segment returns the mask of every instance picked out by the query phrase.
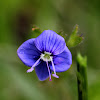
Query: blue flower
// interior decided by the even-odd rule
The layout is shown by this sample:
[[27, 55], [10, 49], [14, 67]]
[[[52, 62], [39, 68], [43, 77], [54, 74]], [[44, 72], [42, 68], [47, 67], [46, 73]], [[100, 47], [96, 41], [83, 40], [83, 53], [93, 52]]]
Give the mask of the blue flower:
[[[59, 78], [59, 76], [57, 76], [56, 72], [63, 72], [69, 69], [72, 63], [72, 57], [71, 53], [67, 47], [65, 42], [64, 38], [59, 35], [53, 31], [51, 30], [46, 30], [42, 32], [41, 35], [36, 38], [33, 38], [26, 41], [18, 48], [17, 52], [18, 56], [25, 65], [31, 67], [31, 68], [27, 70], [27, 72], [31, 72], [35, 69], [37, 75], [40, 81], [44, 81], [45, 80], [49, 77], [50, 78], [49, 80], [51, 81], [51, 75], [57, 78]], [[52, 73], [53, 71], [53, 75]]]

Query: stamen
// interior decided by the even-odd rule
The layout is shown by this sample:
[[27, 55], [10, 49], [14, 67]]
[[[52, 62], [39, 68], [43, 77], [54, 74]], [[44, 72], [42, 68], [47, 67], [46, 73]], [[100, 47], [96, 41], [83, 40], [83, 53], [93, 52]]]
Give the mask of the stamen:
[[47, 66], [49, 74], [49, 79], [50, 77], [49, 81], [52, 81], [51, 76], [50, 70], [48, 65], [48, 61], [46, 61]]
[[27, 73], [32, 72], [39, 61], [40, 61], [41, 57], [34, 63], [34, 64], [31, 68], [27, 70]]
[[55, 67], [52, 59], [51, 57], [51, 61], [54, 72], [54, 74], [52, 74], [53, 77], [58, 78], [60, 77], [57, 75], [56, 74]]

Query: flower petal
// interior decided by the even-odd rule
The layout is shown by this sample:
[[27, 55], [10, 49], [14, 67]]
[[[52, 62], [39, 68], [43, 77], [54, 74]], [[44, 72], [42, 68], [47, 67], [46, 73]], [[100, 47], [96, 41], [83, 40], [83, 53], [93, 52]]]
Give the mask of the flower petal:
[[42, 81], [46, 80], [49, 76], [48, 68], [47, 67], [46, 62], [44, 62], [42, 61], [39, 65], [35, 67], [35, 70], [38, 77], [40, 81]]
[[[69, 69], [71, 64], [72, 64], [72, 57], [71, 53], [67, 47], [65, 47], [65, 49], [61, 54], [53, 56], [53, 60], [55, 68], [56, 73], [57, 72], [61, 72], [65, 71]], [[50, 69], [53, 70], [53, 68], [51, 64], [50, 65]]]
[[36, 47], [34, 43], [34, 40], [36, 39], [30, 39], [26, 41], [18, 48], [17, 52], [18, 56], [24, 64], [30, 67], [34, 66], [33, 65], [37, 60], [38, 59], [39, 59], [41, 53], [40, 52]]
[[51, 30], [46, 30], [42, 32], [42, 34], [35, 39], [35, 44], [38, 49], [42, 52], [44, 51], [52, 53], [54, 55], [56, 55], [62, 53], [64, 51], [66, 44], [64, 38], [59, 35], [53, 31]]

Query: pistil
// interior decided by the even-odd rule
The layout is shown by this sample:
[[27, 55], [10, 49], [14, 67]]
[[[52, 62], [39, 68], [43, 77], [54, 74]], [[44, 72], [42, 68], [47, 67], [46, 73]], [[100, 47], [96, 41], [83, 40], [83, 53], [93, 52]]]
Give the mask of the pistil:
[[48, 61], [46, 61], [47, 66], [49, 74], [49, 79], [50, 77], [49, 81], [52, 81], [51, 76], [50, 70], [48, 65]]

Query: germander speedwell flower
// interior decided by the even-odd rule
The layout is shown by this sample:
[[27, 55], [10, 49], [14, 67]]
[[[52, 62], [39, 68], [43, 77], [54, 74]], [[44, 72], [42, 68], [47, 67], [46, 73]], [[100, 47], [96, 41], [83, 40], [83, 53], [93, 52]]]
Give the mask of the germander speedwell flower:
[[72, 63], [72, 58], [71, 53], [67, 47], [65, 42], [64, 38], [59, 35], [53, 31], [51, 30], [47, 30], [43, 31], [41, 35], [36, 38], [33, 38], [26, 41], [18, 48], [17, 53], [22, 62], [27, 66], [32, 67], [26, 71], [28, 72], [32, 72], [35, 69], [37, 75], [39, 79], [39, 80], [43, 81], [47, 79], [49, 77], [50, 79], [49, 80], [51, 81], [51, 75], [57, 78], [59, 78], [59, 76], [55, 73], [58, 72], [63, 72], [70, 68], [70, 66]]

